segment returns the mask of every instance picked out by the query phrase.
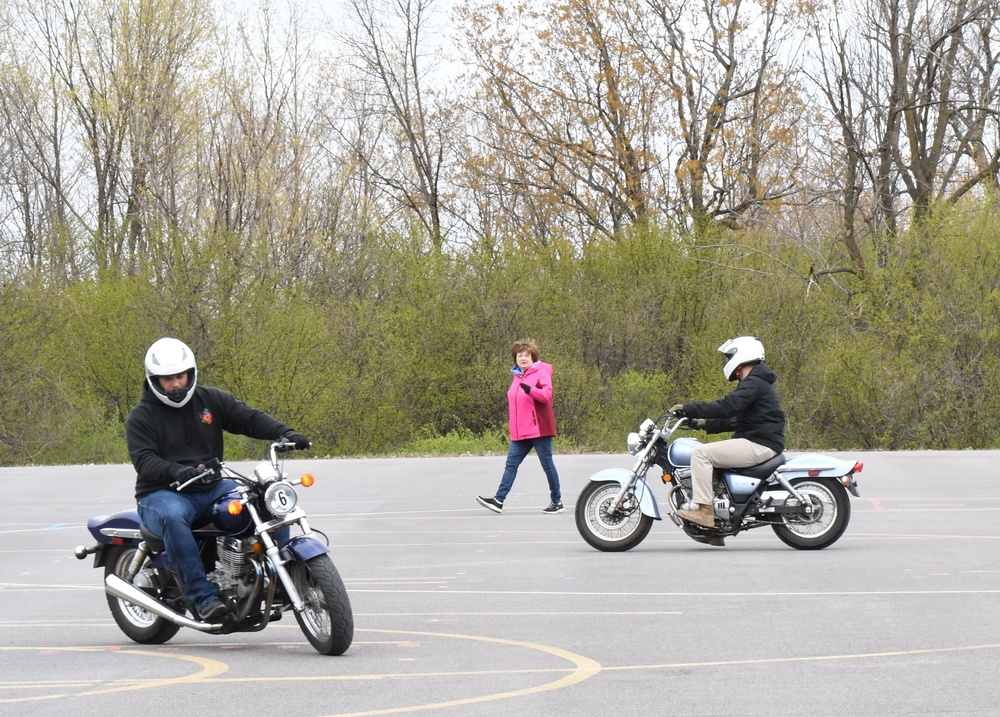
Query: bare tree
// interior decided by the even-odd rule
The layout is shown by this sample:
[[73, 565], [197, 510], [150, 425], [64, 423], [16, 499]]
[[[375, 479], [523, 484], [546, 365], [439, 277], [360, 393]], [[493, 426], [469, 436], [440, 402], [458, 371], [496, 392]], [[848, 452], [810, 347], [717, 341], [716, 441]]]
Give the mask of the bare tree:
[[185, 181], [193, 165], [199, 126], [197, 111], [206, 61], [207, 41], [211, 38], [212, 18], [207, 5], [200, 0], [139, 0], [115, 6], [121, 14], [109, 31], [116, 39], [116, 66], [110, 68], [115, 94], [120, 100], [119, 110], [126, 124], [127, 165], [123, 217], [127, 243], [122, 260], [129, 271], [137, 271], [140, 259], [150, 248], [150, 233], [175, 234], [185, 228]]
[[[401, 207], [417, 220], [434, 247], [440, 249], [446, 237], [445, 213], [449, 194], [444, 172], [455, 156], [454, 115], [443, 86], [448, 80], [438, 66], [430, 36], [434, 28], [435, 0], [350, 0], [351, 28], [339, 35], [346, 52], [340, 59], [350, 70], [341, 72], [344, 105], [331, 121], [352, 154], [352, 161], [374, 187], [385, 193], [391, 203], [386, 212], [392, 213], [392, 205]], [[351, 130], [364, 125], [368, 136]]]
[[[995, 0], [949, 0], [945, 3], [907, 0], [861, 0], [849, 9], [834, 5], [829, 13], [817, 14], [814, 29], [818, 47], [830, 49], [820, 54], [819, 88], [836, 115], [842, 136], [841, 147], [850, 176], [850, 185], [845, 185], [844, 234], [850, 242], [854, 237], [857, 209], [869, 205], [864, 223], [872, 235], [894, 235], [902, 210], [899, 199], [905, 195], [916, 223], [921, 222], [935, 201], [955, 202], [983, 183], [995, 185], [1000, 164], [1000, 68], [995, 41], [1000, 24], [1000, 7]], [[857, 263], [861, 258], [856, 243], [850, 251]]]
[[656, 162], [654, 126], [659, 115], [658, 87], [642, 66], [642, 57], [622, 27], [621, 12], [611, 0], [569, 0], [551, 3], [527, 3], [510, 12], [500, 6], [466, 4], [457, 8], [480, 83], [475, 113], [483, 132], [476, 136], [479, 157], [475, 167], [492, 184], [498, 196], [515, 195], [518, 202], [507, 200], [511, 211], [530, 207], [540, 227], [554, 222], [545, 215], [568, 211], [578, 219], [578, 230], [613, 237], [630, 226], [650, 220], [663, 192]]
[[667, 87], [681, 147], [673, 162], [683, 214], [692, 219], [696, 229], [715, 219], [737, 227], [764, 206], [782, 201], [796, 191], [799, 160], [794, 146], [801, 139], [793, 131], [803, 117], [795, 66], [785, 66], [779, 56], [791, 49], [789, 18], [794, 17], [796, 9], [777, 0], [708, 0], [699, 3], [643, 0], [653, 18], [630, 26], [656, 78]]
[[9, 178], [5, 185], [12, 212], [18, 219], [2, 224], [11, 234], [9, 244], [13, 252], [11, 262], [56, 278], [73, 279], [81, 269], [72, 235], [80, 222], [73, 202], [80, 186], [78, 168], [73, 161], [71, 116], [65, 90], [59, 80], [57, 64], [66, 47], [61, 26], [51, 5], [42, 3], [10, 6], [11, 15], [4, 23], [2, 74], [0, 81], [0, 115], [3, 119], [4, 160], [0, 169]]
[[270, 286], [297, 274], [308, 260], [312, 231], [312, 202], [319, 179], [313, 177], [321, 153], [317, 136], [319, 102], [314, 100], [313, 57], [303, 15], [293, 6], [283, 9], [264, 3], [237, 22], [233, 32], [221, 37], [213, 86], [201, 96], [204, 116], [197, 169], [197, 193], [189, 200], [197, 204], [197, 227], [203, 229], [215, 252], [224, 262], [217, 274], [227, 296], [241, 276], [249, 270]]

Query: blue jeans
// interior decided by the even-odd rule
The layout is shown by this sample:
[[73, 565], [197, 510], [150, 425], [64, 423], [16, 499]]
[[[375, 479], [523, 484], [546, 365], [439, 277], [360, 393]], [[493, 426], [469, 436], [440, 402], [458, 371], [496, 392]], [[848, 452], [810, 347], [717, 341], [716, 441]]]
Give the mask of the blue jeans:
[[211, 521], [213, 505], [236, 487], [232, 480], [222, 480], [204, 491], [179, 493], [168, 489], [159, 490], [141, 497], [138, 503], [138, 510], [141, 521], [151, 533], [163, 539], [167, 553], [180, 575], [186, 595], [199, 611], [210, 600], [219, 598], [216, 587], [208, 581], [197, 543], [192, 533], [192, 528], [201, 527]]
[[511, 441], [504, 473], [495, 496], [496, 501], [503, 503], [511, 489], [515, 480], [518, 468], [530, 451], [534, 448], [547, 479], [550, 492], [550, 497], [553, 502], [561, 502], [561, 495], [559, 477], [552, 459], [552, 436], [539, 438]]

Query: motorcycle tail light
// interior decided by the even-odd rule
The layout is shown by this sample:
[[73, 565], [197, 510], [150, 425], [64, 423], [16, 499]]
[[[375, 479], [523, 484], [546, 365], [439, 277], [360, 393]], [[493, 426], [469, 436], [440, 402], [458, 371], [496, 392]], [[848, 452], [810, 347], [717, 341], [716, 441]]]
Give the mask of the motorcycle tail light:
[[852, 471], [854, 473], [859, 473], [863, 470], [864, 464], [861, 462], [856, 462], [856, 463]]
[[310, 487], [314, 484], [315, 480], [313, 475], [309, 473], [304, 473], [300, 479], [300, 484], [304, 487]]

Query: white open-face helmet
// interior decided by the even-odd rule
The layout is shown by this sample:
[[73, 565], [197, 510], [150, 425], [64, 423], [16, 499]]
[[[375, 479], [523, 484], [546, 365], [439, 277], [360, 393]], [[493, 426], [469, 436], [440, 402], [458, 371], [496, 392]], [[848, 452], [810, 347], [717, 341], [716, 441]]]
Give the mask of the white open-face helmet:
[[717, 350], [727, 358], [723, 371], [725, 377], [729, 382], [735, 379], [737, 370], [740, 366], [751, 363], [756, 363], [764, 360], [765, 354], [763, 345], [755, 336], [743, 336], [727, 340]]
[[[145, 370], [147, 383], [157, 398], [166, 405], [177, 408], [184, 406], [191, 399], [197, 380], [197, 372], [194, 354], [186, 344], [174, 338], [161, 338], [151, 345], [145, 356]], [[188, 372], [188, 383], [186, 388], [164, 391], [156, 377], [172, 375]]]

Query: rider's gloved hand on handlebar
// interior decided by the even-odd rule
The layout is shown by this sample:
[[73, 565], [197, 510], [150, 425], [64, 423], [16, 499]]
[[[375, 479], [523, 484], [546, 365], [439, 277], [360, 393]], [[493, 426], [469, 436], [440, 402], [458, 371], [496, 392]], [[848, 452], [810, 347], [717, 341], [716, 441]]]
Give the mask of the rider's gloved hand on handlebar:
[[311, 447], [311, 441], [303, 434], [293, 431], [287, 431], [283, 436], [284, 440], [293, 443], [297, 450], [305, 450]]
[[197, 469], [199, 473], [205, 474], [207, 470], [209, 472], [207, 475], [203, 475], [201, 479], [202, 482], [207, 484], [212, 483], [222, 478], [221, 465], [220, 461], [216, 457], [203, 464], [199, 465]]
[[175, 473], [175, 478], [178, 483], [184, 483], [190, 480], [200, 474], [202, 470], [196, 467], [188, 466], [181, 466]]
[[683, 408], [683, 404], [676, 404], [671, 407], [669, 413], [673, 415], [679, 417], [685, 415]]
[[706, 424], [706, 419], [700, 418], [688, 418], [686, 424], [687, 422], [687, 427], [694, 429], [701, 429], [705, 428]]

